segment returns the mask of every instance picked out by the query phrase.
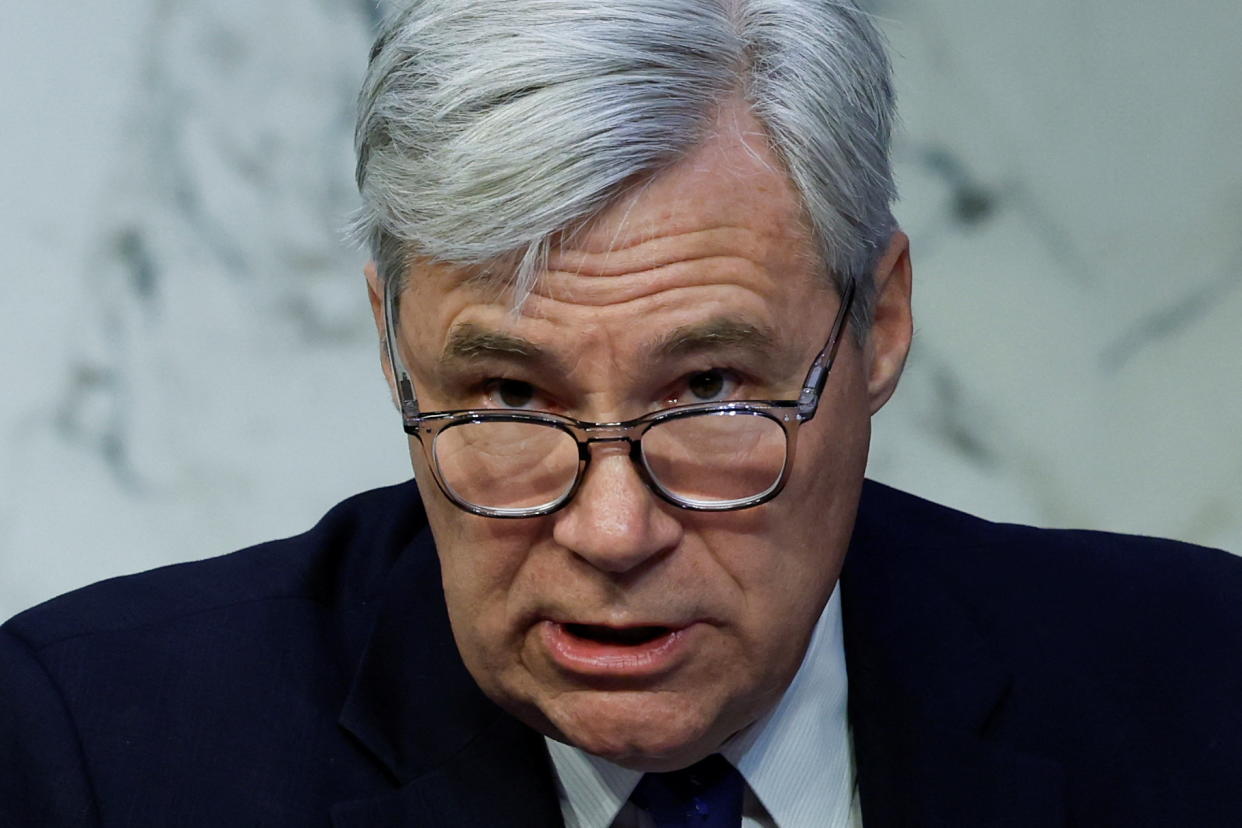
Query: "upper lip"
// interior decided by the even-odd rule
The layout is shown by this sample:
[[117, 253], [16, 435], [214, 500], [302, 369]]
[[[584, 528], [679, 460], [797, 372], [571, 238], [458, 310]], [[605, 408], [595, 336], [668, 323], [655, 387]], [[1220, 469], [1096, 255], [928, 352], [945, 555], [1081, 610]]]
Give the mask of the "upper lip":
[[588, 620], [576, 618], [556, 616], [544, 619], [562, 626], [572, 625], [602, 627], [619, 630], [653, 627], [667, 628], [673, 630], [677, 630], [688, 626], [693, 622], [657, 620], [636, 620], [628, 619], [620, 621], [614, 619], [604, 620]]

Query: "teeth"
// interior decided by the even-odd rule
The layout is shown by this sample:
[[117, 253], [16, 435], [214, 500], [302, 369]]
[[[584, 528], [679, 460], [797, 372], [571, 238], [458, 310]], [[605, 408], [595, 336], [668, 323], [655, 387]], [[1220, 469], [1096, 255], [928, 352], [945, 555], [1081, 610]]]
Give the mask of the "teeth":
[[659, 626], [645, 626], [625, 628], [613, 628], [604, 626], [577, 624], [566, 624], [566, 630], [575, 636], [603, 643], [631, 646], [645, 643], [668, 633], [668, 628]]

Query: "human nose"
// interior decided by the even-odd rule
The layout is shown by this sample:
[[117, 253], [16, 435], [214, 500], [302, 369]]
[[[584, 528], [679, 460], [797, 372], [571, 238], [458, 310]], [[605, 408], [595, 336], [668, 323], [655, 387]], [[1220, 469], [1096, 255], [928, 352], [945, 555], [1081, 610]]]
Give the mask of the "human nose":
[[682, 524], [659, 503], [655, 494], [643, 483], [622, 444], [596, 444], [585, 476], [572, 500], [554, 516], [553, 538], [560, 545], [602, 570], [614, 573], [624, 573], [677, 546], [682, 536]]

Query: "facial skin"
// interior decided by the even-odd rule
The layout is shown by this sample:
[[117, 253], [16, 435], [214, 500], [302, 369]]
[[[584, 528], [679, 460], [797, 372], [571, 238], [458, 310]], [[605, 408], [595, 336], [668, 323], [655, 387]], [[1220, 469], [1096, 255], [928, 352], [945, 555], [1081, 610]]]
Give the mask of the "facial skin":
[[[811, 631], [837, 580], [854, 521], [867, 456], [870, 418], [895, 390], [911, 337], [909, 242], [898, 231], [875, 273], [879, 290], [875, 321], [862, 348], [849, 328], [816, 416], [800, 428], [789, 481], [781, 495], [764, 505], [731, 513], [694, 513], [664, 503], [645, 487], [621, 444], [597, 444], [583, 485], [569, 505], [547, 517], [507, 520], [473, 516], [453, 506], [434, 485], [420, 445], [411, 439], [411, 457], [440, 557], [446, 600], [457, 645], [469, 671], [488, 696], [538, 731], [637, 770], [682, 768], [709, 754], [775, 703], [800, 665]], [[827, 337], [839, 300], [822, 277], [796, 196], [750, 113], [736, 105], [723, 109], [717, 134], [682, 162], [598, 217], [586, 232], [556, 250], [534, 293], [514, 315], [509, 295], [468, 281], [459, 269], [416, 262], [400, 306], [403, 352], [423, 411], [525, 405], [592, 421], [621, 421], [673, 404], [695, 402], [720, 379], [721, 398], [795, 399], [806, 370]], [[679, 628], [676, 654], [657, 671], [633, 675], [570, 670], [552, 654], [547, 630], [562, 623]], [[699, 348], [676, 356], [656, 357], [652, 343], [671, 330], [723, 319], [741, 322], [767, 334], [767, 363], [748, 346]], [[522, 338], [561, 363], [560, 368], [485, 349], [468, 360], [440, 361], [451, 335], [480, 330]], [[372, 305], [382, 332], [381, 289], [369, 266]]]

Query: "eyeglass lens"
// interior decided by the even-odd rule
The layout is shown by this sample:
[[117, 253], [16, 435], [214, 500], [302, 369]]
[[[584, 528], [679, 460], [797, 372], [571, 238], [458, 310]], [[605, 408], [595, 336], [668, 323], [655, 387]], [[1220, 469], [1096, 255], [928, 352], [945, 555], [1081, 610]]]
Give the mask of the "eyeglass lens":
[[447, 427], [434, 440], [434, 455], [443, 482], [461, 501], [486, 508], [503, 509], [533, 509], [548, 505], [564, 496], [573, 487], [578, 465], [578, 447], [573, 437], [560, 429], [536, 423], [486, 421], [461, 423]]
[[[642, 435], [642, 457], [648, 475], [669, 495], [692, 505], [718, 507], [764, 494], [778, 484], [786, 461], [786, 435], [780, 423], [762, 414], [738, 411], [677, 417], [657, 422]], [[495, 421], [469, 421], [447, 427], [436, 436], [432, 450], [443, 482], [460, 500], [482, 508], [504, 510], [534, 510], [559, 501], [573, 488], [578, 470], [578, 447], [574, 436], [554, 426], [535, 423]]]

